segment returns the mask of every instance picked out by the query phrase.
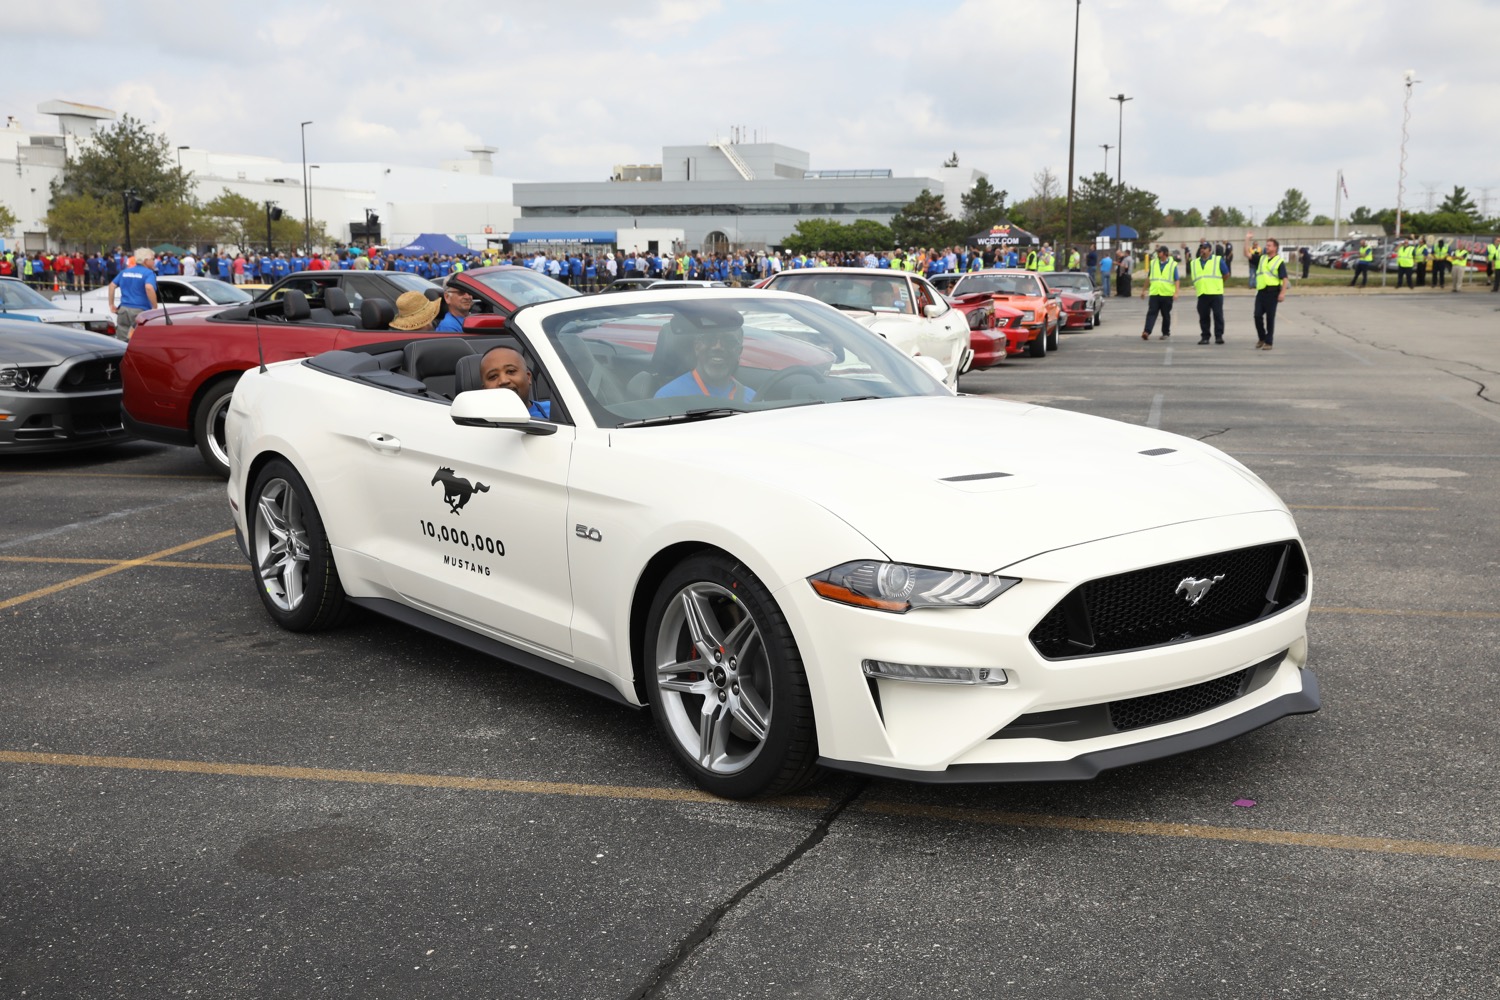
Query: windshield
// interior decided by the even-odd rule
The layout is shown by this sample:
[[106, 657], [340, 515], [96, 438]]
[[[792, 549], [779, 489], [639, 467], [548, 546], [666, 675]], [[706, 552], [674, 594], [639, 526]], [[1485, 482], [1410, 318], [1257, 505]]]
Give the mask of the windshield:
[[672, 301], [641, 302], [634, 296], [609, 298], [609, 304], [547, 317], [542, 325], [586, 400], [596, 422], [603, 427], [633, 426], [819, 403], [850, 402], [863, 399], [947, 394], [947, 390], [886, 341], [849, 318], [814, 301], [729, 294], [722, 296], [687, 295]]
[[580, 296], [578, 291], [556, 280], [524, 267], [511, 267], [481, 274], [470, 272], [469, 277], [493, 290], [502, 298], [517, 307], [528, 304]]
[[779, 291], [793, 292], [809, 296], [836, 307], [886, 313], [901, 313], [910, 314], [914, 312], [909, 286], [904, 277], [876, 271], [869, 274], [820, 274], [815, 272], [809, 273], [782, 274], [773, 279], [769, 286]]
[[1044, 294], [1038, 278], [1029, 274], [978, 274], [965, 277], [953, 290], [953, 295], [964, 295], [978, 293], [1040, 296]]
[[13, 280], [0, 281], [0, 307], [20, 309], [57, 309], [57, 307], [41, 294], [19, 281]]
[[197, 279], [187, 281], [193, 293], [201, 296], [211, 303], [228, 305], [251, 301], [254, 297], [240, 288], [225, 282], [209, 279]]

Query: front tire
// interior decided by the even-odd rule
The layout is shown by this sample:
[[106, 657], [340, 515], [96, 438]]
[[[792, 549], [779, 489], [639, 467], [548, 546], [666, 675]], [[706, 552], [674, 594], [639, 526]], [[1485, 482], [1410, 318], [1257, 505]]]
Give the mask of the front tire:
[[225, 422], [233, 391], [238, 380], [237, 376], [223, 379], [213, 385], [202, 397], [195, 412], [193, 429], [197, 446], [204, 461], [214, 473], [225, 479], [229, 477], [229, 470]]
[[1059, 336], [1062, 325], [1062, 321], [1060, 318], [1058, 322], [1047, 336], [1047, 350], [1056, 352], [1059, 347]]
[[1047, 335], [1044, 329], [1032, 340], [1028, 343], [1028, 355], [1033, 358], [1038, 358], [1045, 357], [1047, 350], [1046, 342]]
[[339, 624], [349, 609], [321, 517], [302, 477], [286, 462], [279, 459], [269, 462], [256, 477], [249, 499], [250, 550], [258, 591], [268, 613], [282, 628], [297, 632], [321, 630]]
[[649, 611], [642, 659], [654, 724], [678, 762], [698, 786], [715, 795], [738, 799], [784, 794], [818, 778], [815, 723], [804, 668], [788, 623], [764, 585], [740, 563], [722, 554], [705, 554], [686, 559], [664, 578]]

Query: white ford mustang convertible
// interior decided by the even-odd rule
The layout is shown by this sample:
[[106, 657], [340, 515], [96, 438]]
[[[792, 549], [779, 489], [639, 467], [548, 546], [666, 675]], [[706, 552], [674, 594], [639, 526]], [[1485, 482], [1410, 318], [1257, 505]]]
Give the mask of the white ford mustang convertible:
[[731, 798], [778, 794], [806, 784], [824, 768], [932, 782], [1057, 781], [1208, 746], [1319, 705], [1318, 683], [1305, 665], [1311, 572], [1294, 520], [1274, 493], [1246, 467], [1210, 446], [1163, 432], [1048, 408], [953, 395], [930, 360], [924, 367], [832, 307], [788, 292], [723, 290], [582, 297], [522, 307], [500, 332], [486, 316], [459, 337], [392, 333], [392, 341], [252, 370], [237, 385], [228, 419], [229, 501], [266, 610], [284, 628], [309, 631], [334, 625], [352, 605], [367, 608], [651, 713], [662, 737], [700, 787]]

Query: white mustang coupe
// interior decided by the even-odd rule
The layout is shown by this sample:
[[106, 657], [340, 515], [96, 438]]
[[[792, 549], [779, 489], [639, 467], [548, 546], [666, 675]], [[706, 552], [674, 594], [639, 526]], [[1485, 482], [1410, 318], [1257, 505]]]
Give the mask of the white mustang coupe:
[[1195, 440], [1069, 412], [952, 394], [931, 359], [912, 359], [833, 307], [793, 293], [721, 290], [574, 298], [522, 307], [499, 333], [495, 317], [470, 317], [463, 337], [392, 333], [391, 342], [272, 365], [240, 380], [229, 413], [230, 503], [267, 612], [288, 630], [328, 628], [356, 604], [651, 713], [662, 736], [693, 780], [715, 794], [742, 798], [790, 791], [827, 768], [937, 783], [1087, 779], [1101, 770], [1201, 748], [1320, 705], [1317, 681], [1306, 667], [1310, 569], [1292, 516], [1266, 485], [1237, 461]]

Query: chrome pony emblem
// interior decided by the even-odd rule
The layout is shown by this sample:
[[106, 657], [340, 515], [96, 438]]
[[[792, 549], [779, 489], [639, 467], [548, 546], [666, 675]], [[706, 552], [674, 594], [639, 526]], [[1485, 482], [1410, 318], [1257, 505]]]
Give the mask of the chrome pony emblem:
[[1184, 594], [1190, 605], [1196, 606], [1214, 585], [1225, 578], [1223, 573], [1211, 578], [1198, 578], [1188, 577], [1183, 579], [1178, 585], [1175, 594]]

